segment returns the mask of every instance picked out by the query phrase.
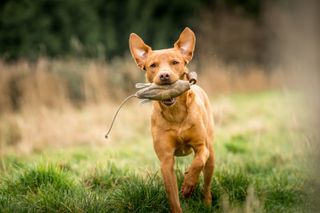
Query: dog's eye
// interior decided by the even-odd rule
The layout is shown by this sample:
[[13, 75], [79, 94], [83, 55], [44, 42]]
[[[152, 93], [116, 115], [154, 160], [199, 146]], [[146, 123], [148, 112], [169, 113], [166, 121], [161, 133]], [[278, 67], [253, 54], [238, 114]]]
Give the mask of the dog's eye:
[[175, 65], [179, 64], [179, 62], [175, 60], [171, 62], [173, 63], [171, 64]]
[[150, 68], [155, 68], [157, 66], [156, 63], [152, 63], [150, 66]]

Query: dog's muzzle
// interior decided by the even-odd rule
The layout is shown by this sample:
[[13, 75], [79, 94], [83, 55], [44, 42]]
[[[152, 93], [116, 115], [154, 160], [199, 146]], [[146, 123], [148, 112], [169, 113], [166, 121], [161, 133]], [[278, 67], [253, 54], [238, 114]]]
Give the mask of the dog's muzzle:
[[[167, 106], [171, 106], [172, 105], [176, 102], [176, 98], [169, 98], [171, 99], [166, 99], [161, 101], [161, 103]], [[185, 75], [186, 75], [188, 80], [189, 80], [189, 73], [185, 72], [180, 76], [180, 80], [183, 80]]]

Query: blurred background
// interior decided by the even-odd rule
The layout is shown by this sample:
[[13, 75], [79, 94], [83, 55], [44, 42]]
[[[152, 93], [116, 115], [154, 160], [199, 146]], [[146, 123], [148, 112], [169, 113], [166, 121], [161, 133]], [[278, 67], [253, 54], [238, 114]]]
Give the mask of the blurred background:
[[[145, 42], [155, 49], [171, 47], [186, 25], [194, 31], [197, 37], [195, 57], [190, 65], [190, 69], [199, 72], [199, 84], [207, 91], [211, 98], [236, 93], [248, 93], [275, 90], [285, 92], [291, 90], [300, 90], [304, 92], [306, 106], [317, 109], [319, 85], [319, 18], [318, 1], [279, 0], [189, 0], [153, 1], [131, 0], [120, 1], [114, 0], [70, 0], [66, 1], [58, 0], [2, 0], [0, 5], [0, 154], [12, 150], [25, 153], [39, 151], [48, 146], [64, 147], [76, 144], [106, 144], [103, 137], [104, 131], [118, 103], [125, 97], [134, 92], [134, 83], [144, 81], [144, 73], [137, 68], [129, 54], [128, 39], [130, 33], [134, 32], [141, 36]], [[129, 125], [139, 119], [136, 114], [142, 110], [148, 111], [150, 106], [133, 105], [128, 109], [124, 110], [120, 124], [114, 131], [114, 141], [120, 138], [126, 141], [138, 133], [148, 134], [148, 116], [133, 128]], [[125, 126], [128, 131], [120, 132], [119, 128]], [[318, 127], [315, 123], [318, 119], [314, 119], [311, 126]], [[228, 106], [224, 106], [221, 110], [228, 110]]]
[[[150, 128], [151, 105], [132, 100], [122, 108], [108, 140], [104, 137], [117, 107], [122, 100], [135, 92], [134, 83], [145, 81], [144, 74], [135, 64], [129, 52], [128, 39], [131, 32], [138, 33], [152, 49], [171, 48], [183, 29], [188, 26], [196, 33], [197, 41], [194, 57], [188, 68], [198, 73], [198, 83], [208, 93], [213, 109], [215, 124], [215, 135], [216, 168], [212, 188], [214, 199], [212, 210], [202, 207], [199, 188], [192, 200], [182, 200], [182, 207], [188, 212], [302, 212], [318, 212], [320, 203], [319, 156], [320, 98], [320, 25], [319, 0], [151, 0], [0, 0], [0, 208], [5, 212], [33, 211], [86, 212], [137, 212], [168, 212], [164, 190], [160, 179], [159, 162], [153, 150]], [[180, 184], [185, 170], [193, 158], [189, 157], [176, 159], [176, 172]]]

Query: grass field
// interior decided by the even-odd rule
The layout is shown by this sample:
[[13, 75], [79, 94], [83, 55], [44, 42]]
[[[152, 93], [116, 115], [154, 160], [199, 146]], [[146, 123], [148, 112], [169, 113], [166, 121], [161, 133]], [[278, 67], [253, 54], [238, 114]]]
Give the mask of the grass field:
[[[10, 150], [2, 155], [0, 167], [0, 212], [169, 212], [168, 205], [160, 174], [158, 161], [153, 151], [148, 119], [151, 105], [138, 106], [133, 103], [125, 107], [116, 123], [109, 141], [103, 141], [104, 125], [98, 125], [96, 131], [103, 142], [92, 144], [87, 137], [82, 143], [61, 148], [45, 148], [41, 151], [37, 150], [28, 155]], [[215, 141], [216, 167], [212, 186], [213, 202], [212, 207], [206, 207], [201, 200], [202, 178], [191, 199], [181, 201], [184, 212], [306, 212], [311, 206], [309, 195], [312, 190], [313, 179], [308, 167], [310, 147], [302, 122], [308, 118], [299, 112], [300, 95], [293, 92], [279, 91], [236, 94], [212, 98], [212, 103], [216, 125], [216, 137]], [[192, 156], [176, 159], [176, 172], [180, 188], [183, 178], [183, 172], [192, 160]], [[108, 107], [109, 113], [101, 115], [100, 120], [105, 122], [105, 118], [110, 118], [114, 108]], [[73, 115], [84, 116], [88, 114], [87, 109], [80, 109]], [[94, 126], [89, 124], [77, 134], [83, 134]], [[99, 107], [101, 111], [107, 108]]]

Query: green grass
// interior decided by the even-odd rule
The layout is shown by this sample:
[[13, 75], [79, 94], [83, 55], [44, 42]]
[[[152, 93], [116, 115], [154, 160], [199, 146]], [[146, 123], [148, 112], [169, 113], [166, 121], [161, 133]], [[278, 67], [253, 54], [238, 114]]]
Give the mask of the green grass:
[[[216, 112], [216, 138], [215, 142], [216, 166], [212, 187], [213, 202], [211, 207], [205, 206], [202, 201], [201, 186], [203, 182], [201, 178], [198, 186], [190, 199], [186, 200], [181, 198], [181, 204], [184, 212], [304, 212], [311, 207], [311, 203], [308, 194], [312, 189], [313, 180], [310, 176], [307, 168], [308, 152], [303, 142], [304, 132], [299, 126], [292, 126], [292, 120], [297, 111], [292, 106], [297, 103], [297, 95], [274, 91], [268, 92], [236, 95], [215, 98], [212, 102], [214, 107], [222, 108], [220, 114]], [[159, 171], [159, 165], [153, 150], [150, 135], [140, 134], [131, 141], [118, 141], [110, 145], [99, 147], [80, 146], [75, 148], [46, 150], [26, 156], [15, 154], [7, 154], [2, 157], [0, 167], [0, 212], [169, 212], [169, 207]], [[184, 170], [191, 162], [192, 156], [176, 159], [176, 171], [179, 187], [182, 183]]]

